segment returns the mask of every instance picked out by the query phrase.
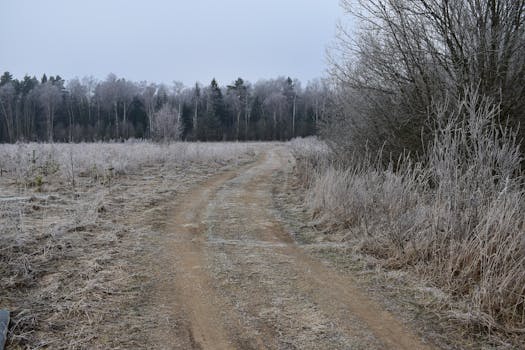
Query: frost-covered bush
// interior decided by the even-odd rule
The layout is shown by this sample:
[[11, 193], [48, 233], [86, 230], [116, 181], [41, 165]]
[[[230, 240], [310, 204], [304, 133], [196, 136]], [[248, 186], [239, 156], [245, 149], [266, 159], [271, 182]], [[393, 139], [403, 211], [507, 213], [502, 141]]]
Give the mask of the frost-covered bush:
[[452, 115], [444, 112], [450, 108], [436, 109], [435, 137], [424, 157], [417, 160], [405, 157], [385, 168], [371, 157], [365, 157], [346, 168], [330, 165], [323, 169], [317, 168], [307, 196], [307, 204], [319, 222], [347, 231], [349, 236], [360, 239], [364, 250], [386, 260], [391, 265], [405, 268], [412, 267], [454, 295], [462, 297], [469, 302], [470, 312], [460, 317], [478, 325], [511, 333], [525, 329], [525, 217], [525, 199], [524, 178], [521, 172], [522, 160], [515, 132], [499, 124], [499, 108], [472, 91]]

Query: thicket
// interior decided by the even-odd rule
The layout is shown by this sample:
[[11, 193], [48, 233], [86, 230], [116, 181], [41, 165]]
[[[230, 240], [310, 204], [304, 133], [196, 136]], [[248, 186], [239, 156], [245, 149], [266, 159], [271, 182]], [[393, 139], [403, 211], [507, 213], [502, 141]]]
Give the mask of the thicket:
[[317, 221], [341, 230], [360, 241], [361, 250], [384, 260], [387, 266], [417, 271], [429, 281], [465, 303], [468, 308], [454, 314], [455, 318], [483, 330], [521, 337], [525, 332], [525, 199], [522, 150], [525, 125], [522, 121], [525, 101], [525, 70], [524, 1], [430, 0], [376, 0], [355, 2], [343, 0], [342, 5], [360, 25], [355, 34], [342, 28], [332, 54], [332, 75], [335, 88], [329, 117], [321, 132], [329, 147], [296, 147], [298, 167], [309, 190], [306, 202]]
[[524, 111], [525, 101], [525, 2], [520, 0], [372, 0], [360, 1], [342, 0], [342, 6], [351, 15], [357, 29], [351, 30], [341, 25], [337, 39], [331, 52], [331, 74], [337, 87], [330, 121], [323, 131], [335, 151], [343, 157], [356, 151], [383, 149], [385, 157], [398, 156], [407, 152], [422, 153], [423, 149], [434, 136], [433, 121], [436, 116], [436, 105], [448, 106], [447, 113], [453, 113], [466, 97], [466, 93], [474, 88], [499, 106], [502, 118], [519, 131], [520, 139], [525, 135]]

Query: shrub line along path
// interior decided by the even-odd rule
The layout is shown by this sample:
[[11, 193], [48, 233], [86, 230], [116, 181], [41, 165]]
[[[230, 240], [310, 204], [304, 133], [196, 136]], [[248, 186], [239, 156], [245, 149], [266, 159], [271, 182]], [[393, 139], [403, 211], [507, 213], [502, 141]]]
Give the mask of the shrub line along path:
[[431, 349], [402, 323], [366, 296], [353, 280], [336, 272], [309, 255], [295, 242], [279, 220], [272, 201], [272, 191], [280, 183], [275, 183], [273, 175], [278, 171], [289, 177], [293, 164], [292, 156], [285, 147], [276, 146], [263, 153], [256, 162], [226, 172], [211, 178], [178, 200], [168, 215], [164, 232], [156, 242], [161, 248], [154, 261], [146, 262], [150, 264], [154, 282], [149, 292], [150, 312], [158, 314], [159, 324], [147, 340], [155, 348], [168, 349]]

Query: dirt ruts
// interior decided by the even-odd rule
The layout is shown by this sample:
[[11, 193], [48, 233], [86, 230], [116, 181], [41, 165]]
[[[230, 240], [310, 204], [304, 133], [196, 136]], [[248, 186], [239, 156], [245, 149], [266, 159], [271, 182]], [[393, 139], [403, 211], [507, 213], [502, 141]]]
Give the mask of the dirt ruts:
[[169, 213], [163, 234], [155, 242], [162, 248], [151, 260], [153, 283], [149, 291], [152, 311], [162, 319], [147, 340], [150, 348], [165, 349], [431, 349], [402, 323], [370, 299], [351, 278], [339, 274], [306, 253], [291, 237], [279, 220], [272, 203], [272, 191], [280, 183], [273, 183], [272, 176], [278, 170], [290, 177], [293, 158], [284, 146], [275, 146], [261, 156], [256, 162], [211, 178], [180, 199]]

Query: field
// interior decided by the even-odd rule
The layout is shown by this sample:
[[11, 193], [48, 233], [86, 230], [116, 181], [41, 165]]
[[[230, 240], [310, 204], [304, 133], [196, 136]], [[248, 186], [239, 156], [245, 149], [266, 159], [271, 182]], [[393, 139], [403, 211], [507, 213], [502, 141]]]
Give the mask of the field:
[[[134, 318], [133, 326], [141, 326], [144, 315], [135, 314], [131, 306], [136, 303], [142, 288], [146, 288], [138, 257], [147, 253], [148, 241], [156, 232], [165, 202], [171, 202], [190, 188], [209, 177], [252, 159], [260, 147], [247, 144], [181, 144], [160, 145], [139, 142], [122, 144], [33, 144], [1, 145], [0, 164], [3, 173], [0, 179], [0, 229], [2, 233], [0, 248], [0, 307], [11, 310], [13, 319], [9, 340], [10, 348], [85, 348], [97, 337], [100, 347], [133, 344], [134, 330], [128, 328], [127, 319]], [[123, 334], [118, 340], [112, 339], [115, 334]]]
[[351, 212], [338, 212], [332, 203], [347, 200], [348, 193], [328, 180], [334, 170], [323, 171], [329, 151], [325, 144], [309, 138], [285, 143], [183, 143], [157, 144], [145, 142], [77, 144], [21, 144], [0, 146], [0, 263], [0, 307], [13, 313], [6, 349], [116, 349], [121, 348], [198, 349], [404, 349], [512, 347], [512, 343], [477, 336], [478, 328], [457, 327], [464, 307], [447, 288], [438, 288], [423, 275], [377, 253], [376, 239], [356, 239], [351, 234], [359, 231], [340, 216], [350, 217]]

